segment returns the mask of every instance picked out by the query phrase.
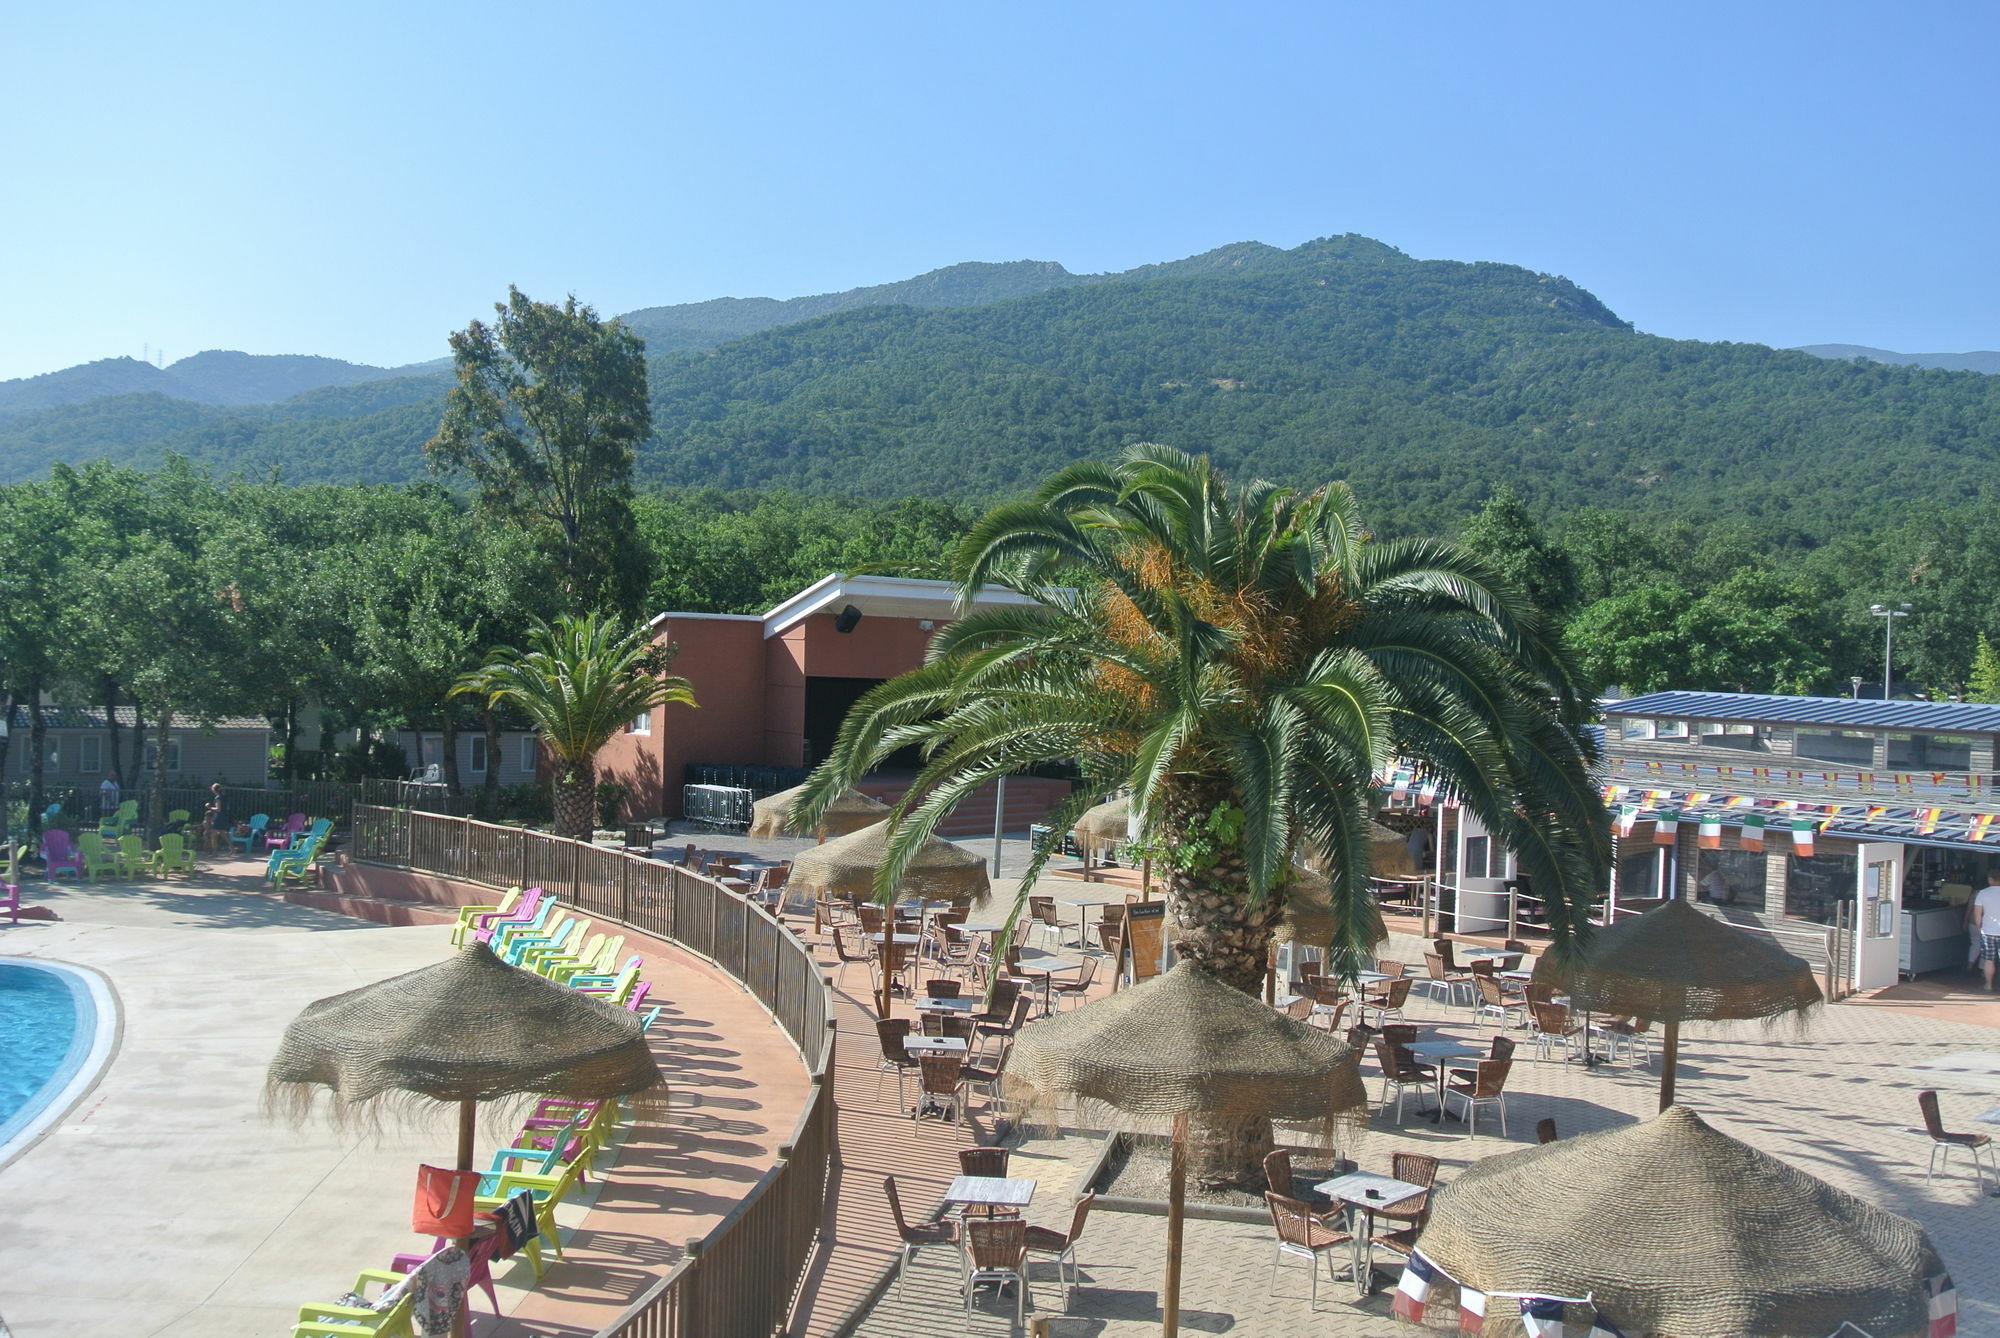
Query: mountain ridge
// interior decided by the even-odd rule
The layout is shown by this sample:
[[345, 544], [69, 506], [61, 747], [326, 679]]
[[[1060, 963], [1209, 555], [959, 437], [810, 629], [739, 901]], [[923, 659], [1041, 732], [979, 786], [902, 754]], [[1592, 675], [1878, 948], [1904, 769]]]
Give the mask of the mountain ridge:
[[1795, 347], [1797, 351], [1831, 359], [1848, 360], [1859, 359], [1889, 365], [1904, 365], [1936, 370], [1972, 371], [1988, 374], [2000, 374], [2000, 351], [1977, 350], [1960, 353], [1925, 353], [1911, 354], [1852, 344], [1816, 344]]

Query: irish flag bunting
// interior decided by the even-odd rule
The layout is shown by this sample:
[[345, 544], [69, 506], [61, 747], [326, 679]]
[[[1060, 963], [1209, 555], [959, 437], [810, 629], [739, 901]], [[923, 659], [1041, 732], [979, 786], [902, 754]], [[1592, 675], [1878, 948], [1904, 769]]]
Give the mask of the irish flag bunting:
[[1621, 839], [1631, 837], [1639, 811], [1636, 806], [1627, 806], [1620, 809], [1617, 819], [1616, 833]]
[[1800, 858], [1811, 858], [1814, 853], [1815, 825], [1811, 819], [1799, 818], [1793, 820], [1792, 831], [1795, 855]]
[[1757, 812], [1744, 815], [1739, 836], [1739, 848], [1748, 851], [1758, 851], [1763, 850], [1766, 821], [1765, 815]]
[[1720, 849], [1722, 842], [1722, 825], [1719, 817], [1703, 816], [1700, 820], [1698, 831], [1698, 847], [1704, 849]]
[[1674, 809], [1656, 813], [1655, 821], [1654, 842], [1658, 845], [1673, 845], [1677, 837], [1680, 813]]

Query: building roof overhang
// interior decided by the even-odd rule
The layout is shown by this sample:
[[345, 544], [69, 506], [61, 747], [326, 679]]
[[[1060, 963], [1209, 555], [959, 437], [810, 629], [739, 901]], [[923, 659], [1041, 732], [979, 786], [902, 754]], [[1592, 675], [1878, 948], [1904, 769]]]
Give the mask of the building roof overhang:
[[[866, 616], [950, 621], [960, 615], [956, 582], [876, 575], [856, 575], [834, 572], [760, 615], [695, 614], [665, 611], [651, 620], [655, 628], [669, 619], [700, 618], [761, 621], [765, 638], [778, 635], [817, 613], [837, 614], [850, 605]], [[981, 590], [973, 600], [974, 607], [1013, 606], [1036, 607], [1036, 600], [1005, 589], [989, 588]]]

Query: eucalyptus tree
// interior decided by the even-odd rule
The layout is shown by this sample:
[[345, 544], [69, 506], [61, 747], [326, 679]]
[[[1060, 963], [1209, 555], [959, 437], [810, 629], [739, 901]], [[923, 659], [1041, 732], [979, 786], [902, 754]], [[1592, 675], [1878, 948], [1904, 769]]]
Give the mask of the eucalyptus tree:
[[[1432, 539], [1371, 540], [1344, 484], [1300, 494], [1259, 481], [1232, 487], [1206, 459], [1154, 445], [1134, 447], [1116, 464], [1080, 463], [1055, 474], [1030, 500], [994, 508], [965, 538], [954, 559], [963, 602], [992, 585], [1031, 597], [1036, 603], [973, 607], [934, 636], [926, 665], [863, 696], [799, 804], [803, 819], [896, 750], [918, 744], [926, 762], [902, 803], [878, 886], [889, 890], [920, 841], [977, 786], [1037, 763], [1076, 758], [1086, 780], [1072, 810], [1113, 788], [1127, 788], [1164, 875], [1178, 954], [1242, 991], [1259, 990], [1294, 857], [1309, 848], [1325, 860], [1337, 925], [1335, 960], [1350, 973], [1370, 959], [1383, 929], [1369, 886], [1369, 823], [1384, 768], [1400, 757], [1438, 778], [1511, 849], [1545, 901], [1560, 947], [1586, 932], [1585, 909], [1604, 881], [1610, 850], [1605, 811], [1590, 774], [1589, 692], [1539, 614], [1466, 548]], [[1256, 1177], [1253, 1156], [1269, 1130], [1211, 1131], [1208, 1178]], [[1049, 852], [1037, 852], [1023, 895]]]
[[558, 617], [553, 624], [537, 621], [530, 627], [523, 646], [497, 649], [479, 669], [463, 677], [455, 691], [484, 698], [489, 708], [508, 707], [530, 720], [555, 762], [554, 797], [556, 834], [588, 840], [594, 830], [596, 811], [596, 752], [640, 713], [672, 704], [696, 705], [691, 685], [685, 679], [664, 673], [664, 654], [652, 642], [649, 629], [600, 614]]

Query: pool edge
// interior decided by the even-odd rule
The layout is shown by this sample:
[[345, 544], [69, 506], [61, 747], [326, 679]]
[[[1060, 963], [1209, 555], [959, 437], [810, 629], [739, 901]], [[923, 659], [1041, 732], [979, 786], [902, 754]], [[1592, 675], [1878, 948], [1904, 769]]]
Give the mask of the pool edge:
[[57, 1089], [24, 1124], [0, 1143], [0, 1169], [5, 1167], [37, 1145], [97, 1087], [109, 1069], [122, 1040], [122, 1011], [115, 988], [102, 972], [80, 964], [43, 958], [0, 955], [0, 963], [45, 970], [62, 978], [80, 1007], [90, 1009], [89, 1036], [79, 1025], [58, 1072], [67, 1074]]

